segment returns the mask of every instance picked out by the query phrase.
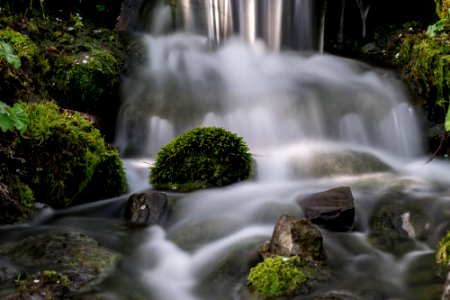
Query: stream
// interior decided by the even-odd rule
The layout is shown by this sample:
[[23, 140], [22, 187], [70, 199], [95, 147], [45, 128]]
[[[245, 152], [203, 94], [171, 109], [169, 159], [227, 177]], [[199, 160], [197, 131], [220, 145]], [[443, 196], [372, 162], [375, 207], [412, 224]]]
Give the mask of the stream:
[[[123, 103], [118, 117], [116, 145], [123, 157], [130, 188], [129, 194], [63, 210], [45, 210], [30, 224], [1, 228], [0, 240], [8, 240], [56, 229], [74, 229], [87, 233], [105, 246], [122, 254], [117, 270], [101, 284], [100, 289], [107, 291], [111, 299], [138, 299], [137, 295], [156, 300], [254, 299], [245, 293], [246, 273], [255, 261], [257, 246], [271, 237], [276, 220], [283, 214], [304, 216], [297, 199], [340, 186], [350, 186], [355, 200], [356, 222], [352, 232], [333, 232], [321, 229], [331, 277], [298, 299], [388, 299], [421, 300], [440, 299], [444, 280], [435, 276], [434, 257], [436, 244], [450, 226], [450, 163], [436, 158], [428, 163], [429, 155], [423, 147], [422, 124], [401, 82], [392, 71], [372, 67], [360, 62], [313, 51], [320, 46], [320, 30], [315, 30], [321, 9], [308, 0], [288, 1], [297, 18], [286, 23], [286, 7], [273, 1], [247, 1], [240, 7], [236, 1], [180, 1], [181, 10], [175, 15], [182, 20], [176, 32], [167, 33], [171, 11], [162, 3], [154, 9], [152, 32], [136, 32], [135, 37], [141, 47], [145, 61], [134, 66], [123, 82]], [[130, 194], [153, 189], [148, 182], [148, 171], [160, 147], [181, 133], [198, 126], [220, 126], [245, 138], [255, 161], [254, 176], [249, 180], [228, 186], [187, 193], [167, 192], [173, 209], [169, 219], [161, 225], [134, 230], [127, 227], [123, 218], [124, 206]], [[399, 226], [410, 235], [404, 245], [379, 245], [370, 238], [372, 219], [382, 210], [402, 221]], [[302, 38], [301, 46], [288, 47], [296, 36]], [[285, 36], [287, 28], [291, 28], [289, 39]], [[323, 162], [333, 161], [338, 167]], [[199, 11], [210, 12], [203, 16]]]

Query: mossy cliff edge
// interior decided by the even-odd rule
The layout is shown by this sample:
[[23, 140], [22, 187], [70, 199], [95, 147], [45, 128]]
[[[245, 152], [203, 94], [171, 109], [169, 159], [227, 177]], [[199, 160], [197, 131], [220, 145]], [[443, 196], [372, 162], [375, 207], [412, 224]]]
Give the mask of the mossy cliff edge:
[[97, 200], [119, 195], [127, 191], [127, 185], [124, 170], [117, 150], [106, 142], [113, 138], [115, 118], [119, 103], [118, 90], [120, 74], [124, 63], [124, 53], [119, 34], [112, 29], [120, 9], [120, 2], [94, 1], [88, 4], [77, 1], [63, 4], [50, 1], [5, 1], [0, 4], [0, 164], [0, 225], [26, 220], [33, 214], [35, 202], [45, 203], [53, 207], [64, 207], [83, 202]]

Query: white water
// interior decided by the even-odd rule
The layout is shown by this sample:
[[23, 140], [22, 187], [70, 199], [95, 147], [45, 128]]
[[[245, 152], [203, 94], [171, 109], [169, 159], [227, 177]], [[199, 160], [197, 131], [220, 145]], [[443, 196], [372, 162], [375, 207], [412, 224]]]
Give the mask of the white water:
[[[299, 197], [343, 185], [351, 186], [354, 195], [357, 218], [356, 232], [339, 234], [323, 231], [326, 249], [330, 264], [341, 280], [318, 289], [323, 293], [351, 294], [356, 290], [369, 289], [366, 299], [393, 298], [426, 300], [410, 293], [411, 286], [404, 279], [413, 261], [432, 255], [429, 244], [418, 243], [412, 252], [400, 257], [381, 251], [369, 243], [367, 236], [369, 219], [379, 199], [393, 191], [410, 199], [430, 199], [430, 208], [449, 201], [449, 164], [436, 161], [425, 165], [420, 126], [401, 84], [390, 71], [373, 68], [358, 62], [328, 55], [272, 51], [281, 48], [283, 15], [282, 1], [264, 1], [274, 14], [257, 8], [257, 1], [242, 1], [237, 19], [227, 13], [236, 10], [235, 1], [204, 1], [203, 6], [208, 8], [205, 18], [208, 25], [207, 35], [199, 35], [202, 25], [197, 23], [199, 12], [188, 7], [202, 5], [194, 1], [182, 1], [182, 25], [190, 33], [158, 34], [141, 34], [140, 39], [147, 53], [147, 63], [138, 66], [124, 86], [124, 102], [119, 116], [117, 146], [124, 156], [145, 157], [125, 159], [131, 186], [137, 190], [148, 188], [147, 179], [148, 165], [161, 146], [182, 132], [197, 126], [221, 126], [244, 137], [254, 155], [257, 167], [255, 179], [227, 187], [171, 196], [176, 198], [175, 211], [167, 227], [152, 227], [138, 252], [139, 272], [151, 298], [161, 300], [241, 299], [239, 290], [245, 285], [245, 275], [219, 283], [208, 280], [220, 267], [220, 263], [235, 249], [255, 251], [257, 244], [270, 237], [276, 219], [283, 213], [303, 216], [296, 202]], [[390, 167], [388, 171], [360, 174], [341, 174], [317, 177], [311, 177], [305, 173], [293, 175], [293, 162], [299, 162], [301, 168], [320, 159], [315, 154], [332, 155], [351, 151], [370, 154]], [[310, 49], [314, 43], [311, 28], [299, 26], [295, 31], [301, 47]], [[310, 1], [291, 1], [293, 10], [298, 15], [305, 9], [311, 15]], [[260, 16], [273, 31], [258, 29]], [[230, 38], [235, 33], [235, 20], [240, 23], [237, 37]], [[155, 21], [160, 28], [169, 23], [159, 19]], [[211, 51], [211, 41], [222, 45]], [[161, 9], [161, 16], [168, 17], [166, 7]], [[293, 22], [311, 22], [304, 18]]]

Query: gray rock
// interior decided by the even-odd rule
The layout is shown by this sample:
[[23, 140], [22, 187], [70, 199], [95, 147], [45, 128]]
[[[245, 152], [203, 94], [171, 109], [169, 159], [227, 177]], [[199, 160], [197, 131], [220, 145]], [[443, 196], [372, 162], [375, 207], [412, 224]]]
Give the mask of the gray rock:
[[166, 194], [161, 192], [153, 191], [151, 192], [135, 194], [131, 195], [127, 203], [125, 210], [125, 218], [130, 225], [135, 225], [146, 226], [151, 225], [158, 224], [163, 221], [168, 212], [168, 198]]
[[264, 243], [260, 248], [260, 253], [264, 258], [268, 257], [281, 256], [287, 257], [294, 256], [299, 256], [303, 263], [322, 264], [326, 263], [327, 257], [323, 245], [323, 239], [320, 232], [309, 220], [286, 215], [282, 215], [277, 221], [271, 240]]
[[305, 216], [308, 219], [313, 223], [332, 231], [351, 231], [353, 227], [355, 219], [354, 199], [350, 187], [338, 187], [329, 190], [311, 195], [305, 198], [298, 199], [298, 202], [302, 208]]

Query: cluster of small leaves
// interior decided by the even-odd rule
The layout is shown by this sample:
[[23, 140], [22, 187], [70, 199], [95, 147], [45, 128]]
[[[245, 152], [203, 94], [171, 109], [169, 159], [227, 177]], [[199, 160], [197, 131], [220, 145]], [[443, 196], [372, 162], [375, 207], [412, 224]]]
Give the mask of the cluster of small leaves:
[[210, 127], [202, 127], [193, 129], [179, 136], [161, 148], [157, 155], [155, 164], [152, 166], [150, 174], [150, 182], [156, 189], [165, 189], [181, 191], [188, 191], [201, 188], [214, 187], [227, 185], [238, 181], [247, 179], [251, 176], [252, 170], [252, 159], [247, 146], [241, 137], [222, 128]]
[[3, 41], [0, 41], [0, 58], [3, 58], [16, 69], [19, 69], [21, 65], [21, 61], [19, 57], [20, 56], [15, 55], [13, 47], [9, 44]]
[[28, 120], [28, 116], [24, 109], [22, 105], [16, 102], [12, 107], [0, 101], [0, 128], [2, 132], [12, 131], [17, 130], [22, 134], [24, 133], [27, 128]]
[[55, 271], [46, 270], [44, 271], [29, 275], [25, 277], [19, 276], [16, 280], [16, 288], [19, 294], [20, 299], [66, 299], [70, 292], [70, 287], [72, 283], [68, 277]]
[[248, 285], [259, 295], [266, 298], [273, 298], [293, 295], [300, 286], [307, 281], [307, 277], [300, 268], [301, 264], [300, 258], [296, 256], [288, 258], [279, 256], [272, 258], [267, 258], [250, 270], [247, 280]]

